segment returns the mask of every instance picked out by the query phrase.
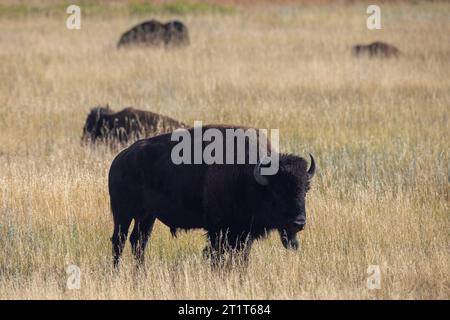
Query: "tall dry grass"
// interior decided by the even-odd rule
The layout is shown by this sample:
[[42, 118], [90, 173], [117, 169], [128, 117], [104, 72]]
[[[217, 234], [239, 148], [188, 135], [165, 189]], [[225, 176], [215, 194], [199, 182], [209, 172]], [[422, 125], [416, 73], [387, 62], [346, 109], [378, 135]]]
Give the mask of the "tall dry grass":
[[[421, 2], [417, 4], [382, 4], [382, 30], [370, 31], [365, 28], [365, 6], [357, 4], [349, 6], [269, 6], [242, 8], [230, 15], [196, 14], [181, 17], [190, 28], [192, 46], [182, 50], [116, 50], [115, 45], [120, 33], [143, 18], [125, 15], [109, 18], [99, 15], [83, 17], [81, 31], [70, 31], [65, 28], [65, 16], [0, 18], [0, 51], [0, 299], [61, 298], [138, 298], [159, 299], [182, 298], [243, 298], [278, 299], [327, 298], [446, 299], [450, 298], [449, 247], [449, 177], [450, 45], [448, 41], [450, 4]], [[114, 154], [105, 148], [85, 148], [80, 145], [81, 130], [89, 107], [106, 103], [117, 109], [129, 105], [165, 114], [189, 123], [198, 120], [208, 123], [230, 123], [280, 129], [282, 151], [303, 155], [314, 153], [319, 169], [307, 199], [308, 227], [300, 234], [301, 250], [295, 253], [284, 250], [276, 236], [256, 244], [252, 251], [248, 273], [214, 274], [200, 254], [205, 242], [201, 231], [185, 233], [173, 240], [166, 226], [157, 224], [147, 251], [147, 275], [135, 274], [128, 244], [120, 275], [111, 274], [110, 243], [112, 224], [107, 191], [107, 172]], [[351, 58], [351, 44], [379, 39], [396, 44], [404, 54], [400, 59], [387, 61]], [[81, 290], [68, 290], [66, 269], [69, 264], [79, 265], [81, 272]], [[381, 290], [367, 290], [368, 265], [379, 265], [381, 272]], [[157, 16], [164, 20], [174, 16]]]

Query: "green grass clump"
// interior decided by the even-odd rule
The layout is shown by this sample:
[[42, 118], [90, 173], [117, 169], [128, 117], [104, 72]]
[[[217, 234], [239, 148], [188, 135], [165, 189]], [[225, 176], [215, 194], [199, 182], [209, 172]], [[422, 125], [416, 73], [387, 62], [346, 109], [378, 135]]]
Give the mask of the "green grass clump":
[[204, 14], [208, 13], [223, 14], [227, 14], [234, 13], [235, 9], [233, 7], [229, 6], [200, 2], [196, 2], [176, 1], [174, 2], [166, 3], [158, 5], [145, 2], [141, 3], [130, 3], [128, 7], [130, 14], [136, 14], [140, 15], [147, 14], [174, 14], [178, 15], [195, 14]]

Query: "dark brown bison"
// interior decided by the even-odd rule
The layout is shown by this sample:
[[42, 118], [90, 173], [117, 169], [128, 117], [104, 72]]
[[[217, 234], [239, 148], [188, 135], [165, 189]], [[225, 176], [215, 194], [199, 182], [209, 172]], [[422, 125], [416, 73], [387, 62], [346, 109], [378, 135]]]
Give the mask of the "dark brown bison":
[[131, 45], [141, 45], [159, 47], [159, 46], [172, 47], [177, 47], [186, 46], [190, 44], [188, 29], [181, 21], [171, 21], [164, 24], [155, 20], [151, 20], [139, 24], [124, 33], [121, 37], [118, 43], [118, 48]]
[[398, 57], [400, 52], [396, 47], [386, 43], [382, 42], [374, 42], [367, 45], [355, 45], [353, 48], [353, 54], [356, 56], [367, 55], [370, 57], [385, 57], [383, 58]]
[[[256, 159], [253, 164], [248, 161], [251, 147], [261, 147], [261, 137], [265, 136], [258, 131], [258, 138], [245, 138], [245, 155], [246, 161], [242, 164], [228, 164], [228, 162], [208, 164], [203, 161], [197, 164], [175, 163], [173, 156], [174, 149], [178, 142], [174, 141], [172, 134], [165, 134], [138, 141], [117, 155], [111, 165], [109, 173], [109, 192], [114, 224], [114, 231], [111, 239], [112, 243], [113, 263], [117, 268], [126, 240], [130, 224], [134, 219], [134, 227], [130, 237], [132, 249], [139, 266], [144, 263], [144, 251], [156, 218], [167, 225], [175, 236], [177, 228], [183, 230], [201, 228], [206, 230], [209, 243], [203, 252], [211, 258], [212, 267], [224, 261], [225, 253], [236, 253], [241, 259], [235, 260], [246, 262], [251, 244], [256, 239], [264, 237], [272, 230], [278, 230], [285, 248], [298, 249], [296, 234], [303, 229], [306, 223], [305, 197], [315, 170], [315, 163], [312, 155], [310, 169], [303, 158], [290, 154], [279, 154], [279, 170], [273, 175], [261, 175], [261, 169], [268, 166], [261, 163], [261, 156]], [[210, 128], [225, 135], [227, 130], [246, 130], [245, 128], [218, 125], [201, 127], [203, 134]], [[199, 140], [202, 153], [211, 143], [195, 138], [190, 142], [193, 147]], [[268, 154], [275, 154], [268, 142]], [[192, 136], [194, 129], [183, 130]], [[237, 154], [234, 146], [233, 157]], [[191, 153], [189, 159], [196, 158]], [[225, 259], [229, 262], [234, 259]]]
[[87, 142], [103, 141], [104, 142], [125, 144], [141, 138], [149, 137], [164, 133], [170, 132], [178, 128], [185, 128], [184, 124], [169, 117], [152, 112], [139, 110], [129, 107], [117, 112], [112, 111], [108, 106], [105, 107], [99, 106], [92, 109], [88, 115], [83, 130], [82, 141]]

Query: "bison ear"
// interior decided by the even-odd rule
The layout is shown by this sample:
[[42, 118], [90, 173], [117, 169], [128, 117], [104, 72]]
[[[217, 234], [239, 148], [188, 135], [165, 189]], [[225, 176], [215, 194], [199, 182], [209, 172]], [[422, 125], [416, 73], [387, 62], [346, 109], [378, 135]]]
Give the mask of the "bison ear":
[[308, 176], [309, 180], [310, 179], [314, 176], [316, 169], [315, 161], [312, 155], [310, 154], [309, 153], [311, 161], [310, 167], [307, 172]]
[[261, 175], [261, 163], [263, 163], [265, 159], [262, 159], [260, 162], [255, 165], [253, 172], [254, 177], [257, 183], [264, 186], [267, 186], [269, 183], [268, 179], [265, 176]]

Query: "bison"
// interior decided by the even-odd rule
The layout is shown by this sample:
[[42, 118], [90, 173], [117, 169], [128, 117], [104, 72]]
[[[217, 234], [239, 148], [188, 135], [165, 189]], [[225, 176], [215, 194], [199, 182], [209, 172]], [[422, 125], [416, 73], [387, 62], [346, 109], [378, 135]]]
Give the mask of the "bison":
[[398, 57], [400, 53], [399, 49], [392, 45], [382, 42], [374, 42], [367, 45], [355, 45], [353, 48], [353, 54], [356, 56], [367, 55], [370, 57], [382, 57], [387, 58], [394, 57]]
[[177, 47], [186, 46], [190, 44], [188, 29], [182, 22], [176, 20], [165, 23], [164, 24], [155, 20], [151, 20], [139, 24], [124, 33], [121, 37], [117, 45], [119, 49], [124, 46], [135, 45], [141, 45], [157, 47], [163, 46], [168, 47]]
[[[290, 249], [298, 249], [296, 234], [305, 227], [306, 219], [305, 198], [316, 168], [314, 159], [310, 154], [311, 164], [308, 170], [307, 160], [292, 154], [279, 154], [279, 165], [277, 173], [273, 175], [261, 175], [261, 169], [267, 166], [260, 155], [252, 165], [249, 160], [242, 164], [217, 163], [211, 164], [202, 163], [194, 164], [183, 163], [175, 164], [172, 157], [172, 153], [177, 142], [173, 141], [172, 134], [163, 134], [158, 136], [138, 141], [118, 154], [112, 162], [109, 173], [109, 188], [110, 202], [114, 225], [112, 243], [113, 265], [117, 268], [127, 237], [130, 224], [134, 219], [134, 226], [130, 238], [131, 247], [138, 266], [144, 265], [144, 252], [156, 218], [169, 227], [175, 237], [177, 229], [187, 230], [201, 228], [205, 230], [209, 242], [204, 251], [211, 259], [212, 267], [221, 265], [230, 252], [240, 259], [234, 261], [246, 262], [252, 242], [256, 239], [265, 237], [270, 231], [278, 230], [284, 247]], [[261, 147], [261, 138], [265, 135], [256, 128], [259, 137], [246, 137], [245, 159], [253, 146]], [[247, 130], [238, 126], [209, 125], [201, 128], [202, 132], [213, 129], [225, 135], [226, 130]], [[204, 141], [199, 143], [203, 151], [212, 142]], [[267, 146], [268, 154], [275, 154], [268, 141]], [[192, 136], [194, 128], [184, 129]]]
[[107, 106], [98, 106], [92, 109], [88, 115], [83, 129], [82, 142], [94, 142], [99, 141], [108, 142], [112, 144], [124, 144], [145, 137], [154, 136], [163, 133], [170, 132], [178, 128], [182, 128], [186, 127], [183, 123], [166, 116], [147, 111], [138, 110], [131, 107], [126, 108], [116, 113]]

